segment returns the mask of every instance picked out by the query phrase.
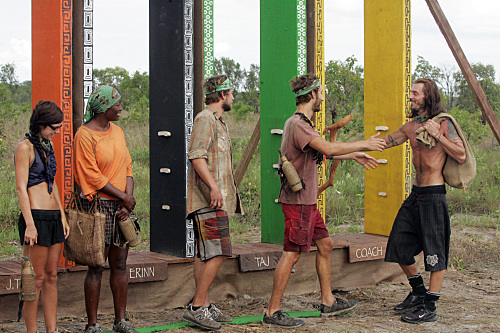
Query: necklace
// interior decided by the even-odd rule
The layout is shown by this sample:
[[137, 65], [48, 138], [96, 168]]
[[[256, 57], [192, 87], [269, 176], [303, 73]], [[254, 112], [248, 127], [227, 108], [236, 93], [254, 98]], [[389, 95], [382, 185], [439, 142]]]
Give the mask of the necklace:
[[310, 126], [314, 128], [314, 122], [308, 118], [305, 114], [300, 112], [298, 112], [294, 113], [300, 115], [300, 117], [301, 119], [306, 121]]
[[422, 123], [428, 120], [429, 118], [427, 114], [423, 115], [419, 115], [414, 117], [414, 118], [417, 122]]

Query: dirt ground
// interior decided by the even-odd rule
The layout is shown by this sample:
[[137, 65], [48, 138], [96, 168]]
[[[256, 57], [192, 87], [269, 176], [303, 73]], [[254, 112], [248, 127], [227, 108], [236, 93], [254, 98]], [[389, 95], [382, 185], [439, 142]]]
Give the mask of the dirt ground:
[[[450, 258], [450, 267], [446, 275], [440, 300], [437, 305], [438, 322], [416, 325], [404, 323], [392, 310], [393, 306], [405, 298], [409, 290], [408, 285], [396, 285], [381, 282], [377, 287], [357, 289], [334, 293], [339, 297], [358, 300], [359, 304], [351, 313], [333, 318], [304, 318], [306, 325], [294, 330], [277, 328], [260, 322], [244, 325], [223, 325], [221, 332], [408, 332], [500, 332], [500, 244], [499, 229], [490, 228], [454, 227], [453, 231]], [[251, 315], [262, 315], [269, 299], [256, 298], [246, 295], [241, 295], [234, 299], [225, 301], [218, 304], [224, 313], [234, 316]], [[130, 320], [137, 328], [159, 326], [182, 321], [183, 308], [151, 313], [129, 313]], [[282, 310], [292, 312], [315, 310], [318, 305], [319, 292], [313, 294], [284, 297], [282, 304]], [[61, 318], [58, 323], [60, 332], [83, 332], [85, 318]], [[6, 322], [0, 323], [0, 332], [25, 332], [24, 322]], [[99, 321], [105, 330], [112, 329], [112, 316], [102, 316]], [[196, 332], [201, 330], [193, 327], [186, 327], [168, 332]], [[427, 273], [422, 273], [427, 285], [429, 276]], [[39, 327], [43, 327], [44, 322], [40, 321]]]

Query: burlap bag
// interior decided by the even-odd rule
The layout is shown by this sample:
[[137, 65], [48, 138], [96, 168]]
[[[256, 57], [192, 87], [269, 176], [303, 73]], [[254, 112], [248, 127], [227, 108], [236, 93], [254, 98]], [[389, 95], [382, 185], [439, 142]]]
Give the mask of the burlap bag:
[[105, 267], [105, 222], [106, 218], [105, 214], [100, 212], [99, 205], [99, 196], [95, 195], [89, 212], [82, 211], [79, 201], [78, 194], [73, 192], [70, 201], [65, 209], [67, 219], [71, 232], [65, 242], [64, 251], [64, 257], [78, 264], [94, 267]]
[[[445, 113], [441, 113], [433, 118], [433, 121], [440, 123], [448, 118], [452, 122], [456, 129], [458, 134], [463, 142], [466, 153], [466, 159], [464, 163], [460, 164], [454, 159], [448, 155], [443, 170], [443, 175], [446, 183], [450, 186], [456, 188], [465, 189], [466, 186], [472, 182], [476, 174], [476, 161], [474, 155], [467, 139], [459, 125], [452, 115]], [[422, 127], [416, 131], [418, 141], [422, 142], [426, 147], [430, 149], [435, 146], [436, 143], [434, 138], [428, 134], [426, 130]]]

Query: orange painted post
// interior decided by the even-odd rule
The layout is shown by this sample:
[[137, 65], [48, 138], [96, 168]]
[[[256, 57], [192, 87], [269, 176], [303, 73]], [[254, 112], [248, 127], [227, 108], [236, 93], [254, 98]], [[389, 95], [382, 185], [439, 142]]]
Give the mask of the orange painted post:
[[[58, 169], [55, 179], [64, 205], [68, 202], [70, 194], [73, 189], [72, 152], [72, 67], [72, 0], [56, 0], [44, 1], [32, 0], [32, 108], [40, 100], [49, 100], [54, 102], [60, 107], [64, 114], [63, 126], [60, 134], [55, 136], [53, 140], [56, 159]], [[62, 255], [58, 264], [62, 267], [74, 266], [73, 262], [68, 262]]]

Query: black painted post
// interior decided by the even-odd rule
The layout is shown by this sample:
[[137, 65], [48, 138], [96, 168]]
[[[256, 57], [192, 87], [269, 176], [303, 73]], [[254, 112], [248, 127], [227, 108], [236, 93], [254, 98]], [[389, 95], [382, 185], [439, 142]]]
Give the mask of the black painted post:
[[168, 1], [164, 0], [150, 0], [150, 170], [150, 247], [152, 251], [183, 257], [193, 256], [193, 235], [191, 227], [185, 218], [186, 208], [187, 150], [193, 118], [193, 60], [194, 56], [193, 21], [193, 0]]

